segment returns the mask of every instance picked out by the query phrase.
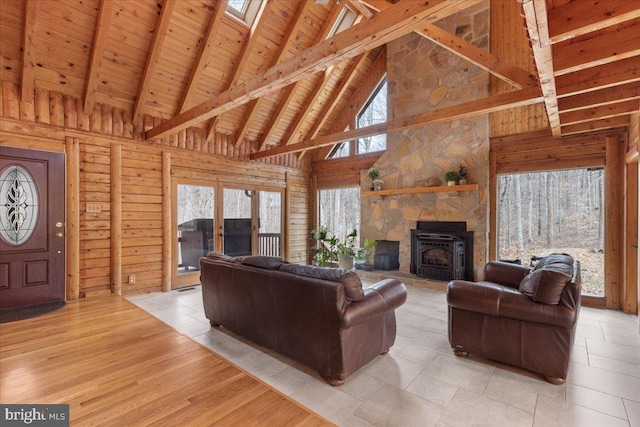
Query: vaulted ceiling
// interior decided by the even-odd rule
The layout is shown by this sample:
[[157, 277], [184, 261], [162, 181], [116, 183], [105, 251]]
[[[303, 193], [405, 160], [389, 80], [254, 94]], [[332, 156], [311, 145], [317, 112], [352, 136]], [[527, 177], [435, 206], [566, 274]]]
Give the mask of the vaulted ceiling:
[[[147, 138], [156, 139], [192, 126], [205, 129], [209, 136], [216, 132], [228, 135], [238, 144], [249, 143], [256, 157], [280, 154], [330, 145], [363, 134], [395, 130], [464, 115], [490, 112], [521, 105], [544, 102], [553, 135], [626, 126], [631, 113], [638, 111], [640, 95], [640, 1], [620, 0], [520, 0], [538, 75], [533, 75], [431, 24], [462, 9], [477, 5], [481, 0], [398, 1], [374, 0], [330, 0], [326, 1], [256, 0], [255, 19], [248, 24], [227, 12], [227, 0], [1, 0], [0, 5], [1, 67], [2, 79], [19, 85], [23, 99], [30, 99], [37, 88], [57, 91], [79, 99], [88, 115], [98, 103], [130, 111], [135, 125], [147, 115], [165, 120], [147, 131]], [[331, 123], [351, 97], [387, 42], [414, 31], [463, 57], [512, 85], [514, 92], [364, 130], [332, 134]], [[330, 35], [346, 7], [352, 11], [356, 21], [335, 35]]]

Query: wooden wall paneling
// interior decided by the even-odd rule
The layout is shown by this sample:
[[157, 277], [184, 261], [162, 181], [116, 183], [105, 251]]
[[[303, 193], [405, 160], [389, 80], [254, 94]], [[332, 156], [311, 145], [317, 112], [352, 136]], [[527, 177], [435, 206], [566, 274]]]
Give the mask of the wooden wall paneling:
[[80, 171], [79, 148], [79, 140], [75, 138], [66, 138], [66, 180], [67, 184], [66, 189], [67, 194], [66, 199], [66, 222], [67, 244], [66, 257], [67, 261], [66, 272], [67, 283], [66, 287], [66, 291], [67, 300], [75, 300], [79, 298], [80, 294], [80, 213], [79, 205], [80, 201]]
[[[143, 187], [163, 188], [162, 175], [162, 155], [156, 146], [126, 144], [122, 149], [122, 171], [123, 181], [130, 185], [131, 190], [122, 194], [122, 212], [141, 212], [162, 214], [163, 208], [163, 196], [159, 194], [150, 194]], [[133, 255], [122, 258], [124, 278], [133, 273], [137, 276], [134, 284], [125, 283], [124, 292], [138, 292], [148, 290], [160, 290], [161, 286], [163, 267], [162, 263], [163, 233], [162, 221], [155, 221], [145, 218], [130, 217], [122, 222], [122, 240], [135, 254], [136, 249], [145, 250], [151, 247], [155, 248], [157, 255], [153, 256], [143, 256]]]
[[167, 292], [171, 290], [172, 284], [172, 269], [173, 265], [172, 248], [173, 237], [172, 216], [173, 207], [172, 198], [171, 173], [171, 153], [166, 150], [162, 151], [162, 202], [163, 206], [162, 211], [162, 281], [161, 288], [163, 292]]
[[622, 197], [624, 189], [623, 146], [621, 138], [617, 136], [609, 136], [605, 138], [606, 146], [605, 181], [606, 182], [605, 203], [605, 290], [607, 308], [620, 309], [622, 304], [621, 292], [622, 284], [621, 272], [623, 256], [622, 246], [623, 238], [623, 204]]
[[119, 144], [112, 144], [110, 152], [110, 173], [111, 185], [110, 200], [111, 232], [110, 239], [111, 243], [110, 262], [111, 270], [110, 274], [111, 280], [111, 292], [122, 295], [122, 237], [122, 179], [121, 175], [122, 163], [122, 146]]

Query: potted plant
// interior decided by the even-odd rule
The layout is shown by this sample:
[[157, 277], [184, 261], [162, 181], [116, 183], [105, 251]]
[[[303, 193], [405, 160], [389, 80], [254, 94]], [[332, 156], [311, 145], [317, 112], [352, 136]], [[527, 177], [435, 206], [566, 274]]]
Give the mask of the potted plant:
[[459, 178], [459, 184], [462, 185], [466, 184], [467, 182], [467, 168], [463, 165], [461, 164], [459, 168], [458, 174]]
[[358, 253], [358, 249], [356, 246], [355, 239], [357, 236], [357, 230], [354, 229], [349, 235], [347, 235], [344, 242], [340, 242], [337, 244], [338, 262], [340, 267], [348, 270], [353, 269], [354, 265], [355, 259]]
[[449, 171], [445, 173], [445, 182], [446, 180], [448, 186], [452, 186], [456, 184], [456, 182], [458, 179], [458, 173], [455, 171]]
[[[382, 184], [382, 180], [380, 179], [379, 178], [379, 172], [377, 168], [373, 167], [368, 170], [367, 174], [370, 179], [371, 179], [372, 183], [370, 189], [371, 190], [377, 190], [381, 189]], [[378, 186], [380, 188], [375, 188]]]
[[324, 266], [328, 266], [334, 264], [338, 261], [337, 252], [336, 252], [339, 241], [335, 236], [331, 235], [326, 225], [324, 225], [319, 228], [311, 231], [311, 238], [317, 242], [310, 248], [314, 255], [313, 260], [313, 265]]

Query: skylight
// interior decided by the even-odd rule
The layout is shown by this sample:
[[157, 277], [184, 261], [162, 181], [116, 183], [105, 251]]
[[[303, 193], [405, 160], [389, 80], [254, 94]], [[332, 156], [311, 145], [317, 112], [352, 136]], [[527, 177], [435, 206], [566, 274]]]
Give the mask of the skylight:
[[227, 9], [233, 14], [239, 18], [244, 20], [247, 9], [249, 4], [249, 0], [229, 0], [227, 4]]
[[357, 16], [357, 14], [348, 7], [344, 6], [339, 15], [330, 32], [328, 33], [327, 38], [333, 37], [334, 35], [339, 33], [350, 27], [351, 27]]
[[226, 11], [229, 15], [241, 21], [248, 26], [252, 25], [258, 11], [260, 7], [262, 0], [228, 0]]

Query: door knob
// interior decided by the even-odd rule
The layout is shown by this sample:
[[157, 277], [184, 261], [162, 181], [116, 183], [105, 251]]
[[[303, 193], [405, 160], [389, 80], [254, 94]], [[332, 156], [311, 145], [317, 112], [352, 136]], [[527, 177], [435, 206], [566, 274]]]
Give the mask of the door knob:
[[55, 235], [55, 237], [59, 237], [59, 238], [63, 237], [63, 233], [61, 232], [56, 232]]

